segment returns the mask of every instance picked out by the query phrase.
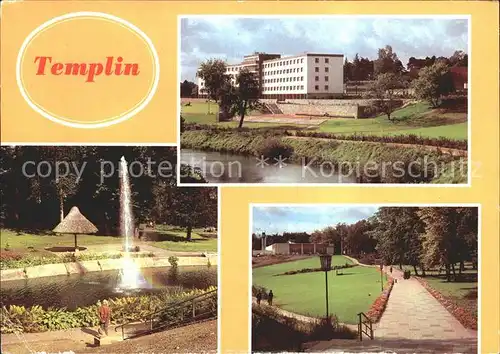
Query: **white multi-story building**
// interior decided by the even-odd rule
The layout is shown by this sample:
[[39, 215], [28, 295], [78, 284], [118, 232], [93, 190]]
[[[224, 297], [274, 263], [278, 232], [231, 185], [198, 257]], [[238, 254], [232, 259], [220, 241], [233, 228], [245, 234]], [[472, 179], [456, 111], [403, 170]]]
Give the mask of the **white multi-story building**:
[[333, 98], [343, 95], [343, 69], [344, 59], [342, 54], [317, 54], [307, 53], [300, 55], [265, 61], [263, 71], [262, 98], [269, 98], [284, 99], [289, 98]]
[[[283, 57], [277, 54], [255, 53], [244, 57], [243, 63], [227, 66], [226, 73], [231, 76], [233, 84], [239, 71], [245, 68], [256, 75], [259, 81], [262, 98], [283, 99], [292, 98], [296, 99], [305, 98], [334, 98], [342, 95], [344, 91], [343, 80], [343, 72], [344, 56], [340, 54], [325, 54], [305, 53], [300, 55]], [[198, 78], [199, 96], [205, 95], [203, 79]]]

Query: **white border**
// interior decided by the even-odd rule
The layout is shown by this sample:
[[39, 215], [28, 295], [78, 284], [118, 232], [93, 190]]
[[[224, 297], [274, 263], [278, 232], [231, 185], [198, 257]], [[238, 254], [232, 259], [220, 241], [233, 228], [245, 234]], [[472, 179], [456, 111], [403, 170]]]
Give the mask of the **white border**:
[[[467, 183], [460, 184], [400, 183], [382, 183], [378, 184], [370, 183], [207, 183], [182, 183], [180, 177], [180, 172], [178, 169], [178, 186], [204, 187], [208, 185], [212, 186], [235, 187], [291, 187], [295, 186], [306, 187], [358, 187], [367, 188], [376, 186], [377, 187], [430, 188], [450, 187], [457, 188], [462, 188], [471, 187], [472, 183], [472, 128], [471, 105], [471, 80], [472, 82], [471, 70], [472, 46], [471, 15], [458, 14], [454, 15], [387, 15], [383, 14], [377, 15], [327, 15], [302, 15], [298, 14], [274, 15], [223, 15], [217, 14], [193, 15], [179, 14], [177, 17], [177, 79], [180, 84], [181, 81], [181, 20], [190, 18], [199, 19], [204, 19], [211, 17], [228, 18], [258, 18], [271, 19], [294, 18], [300, 17], [305, 19], [316, 18], [326, 19], [353, 18], [376, 18], [399, 19], [448, 19], [467, 20], [468, 32], [468, 66], [467, 101], [468, 105], [467, 118], [468, 170]], [[177, 161], [179, 167], [181, 162], [180, 129], [181, 101], [179, 84], [177, 84], [177, 115], [178, 123], [177, 134], [178, 148]]]
[[[69, 127], [87, 129], [93, 129], [106, 127], [123, 122], [131, 118], [144, 109], [152, 99], [156, 92], [159, 83], [160, 67], [158, 54], [150, 38], [141, 30], [136, 26], [129, 22], [119, 17], [105, 13], [99, 12], [84, 11], [82, 12], [74, 12], [59, 16], [45, 22], [33, 30], [25, 39], [18, 53], [16, 64], [16, 79], [17, 85], [23, 98], [34, 111], [53, 122]], [[147, 44], [152, 55], [154, 62], [155, 74], [152, 85], [147, 95], [139, 105], [127, 113], [118, 118], [111, 119], [107, 121], [87, 124], [81, 123], [69, 122], [49, 114], [46, 110], [42, 109], [35, 104], [28, 95], [22, 82], [21, 73], [21, 63], [26, 49], [32, 40], [36, 35], [50, 26], [54, 25], [61, 21], [69, 19], [79, 18], [80, 17], [90, 17], [103, 18], [120, 24], [139, 35]]]
[[480, 203], [427, 203], [362, 203], [249, 203], [249, 231], [248, 235], [249, 241], [249, 269], [248, 302], [248, 352], [251, 353], [252, 325], [252, 279], [253, 275], [252, 260], [253, 255], [252, 250], [253, 216], [253, 210], [257, 207], [313, 207], [317, 206], [338, 207], [363, 207], [367, 206], [376, 207], [478, 207], [478, 319], [477, 342], [477, 353], [481, 353], [481, 348], [482, 338], [481, 334], [482, 324], [481, 308], [482, 290], [481, 284], [482, 272], [482, 207]]

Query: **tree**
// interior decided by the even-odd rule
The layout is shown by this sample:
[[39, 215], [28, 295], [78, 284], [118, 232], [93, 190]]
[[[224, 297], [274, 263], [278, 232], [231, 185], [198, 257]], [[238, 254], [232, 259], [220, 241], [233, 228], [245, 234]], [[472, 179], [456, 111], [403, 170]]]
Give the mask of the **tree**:
[[[226, 88], [228, 83], [230, 84], [230, 76], [226, 72], [226, 64], [223, 60], [217, 59], [209, 59], [201, 64], [199, 69], [196, 75], [204, 81], [204, 89], [207, 93], [208, 98], [218, 103], [223, 93]], [[210, 111], [210, 104], [209, 106], [209, 113]]]
[[379, 254], [383, 256], [385, 262], [389, 264], [399, 264], [401, 269], [403, 264], [408, 264], [413, 266], [416, 274], [418, 275], [417, 266], [421, 266], [422, 270], [425, 272], [421, 262], [422, 247], [420, 239], [420, 236], [424, 230], [424, 224], [421, 220], [416, 207], [382, 207], [375, 214], [376, 221], [375, 226], [371, 232], [372, 236], [377, 240], [377, 244], [376, 248]]
[[193, 228], [198, 227], [217, 226], [217, 220], [218, 203], [217, 194], [217, 188], [182, 187], [176, 189], [172, 196], [173, 200], [171, 206], [174, 215], [173, 220], [174, 224], [181, 226], [186, 228], [186, 240], [191, 241]]
[[402, 73], [404, 69], [402, 62], [398, 58], [396, 53], [394, 53], [392, 48], [390, 45], [386, 45], [385, 48], [380, 48], [378, 52], [378, 58], [374, 62], [374, 72], [376, 76], [383, 74], [390, 73], [398, 75]]
[[353, 80], [353, 63], [350, 63], [346, 57], [343, 68], [343, 71], [344, 83], [346, 83]]
[[180, 83], [180, 93], [182, 98], [195, 97], [197, 93], [198, 87], [195, 83], [190, 81], [184, 80], [184, 81]]
[[412, 86], [415, 92], [415, 96], [419, 99], [427, 101], [434, 107], [438, 107], [440, 105], [442, 96], [453, 92], [453, 83], [448, 65], [442, 61], [438, 61], [431, 66], [422, 68], [419, 72], [418, 78], [413, 81]]
[[258, 96], [259, 98], [259, 83], [254, 74], [245, 69], [241, 70], [236, 78], [236, 82], [237, 86], [236, 90], [235, 99], [232, 106], [232, 111], [231, 113], [239, 115], [240, 117], [238, 128], [242, 127], [244, 119], [246, 113], [258, 107], [259, 103]]
[[449, 59], [449, 65], [452, 66], [467, 67], [468, 65], [468, 56], [465, 52], [461, 50], [458, 50], [454, 52], [454, 53]]
[[377, 76], [376, 80], [370, 84], [367, 92], [366, 96], [373, 99], [373, 104], [377, 110], [377, 111], [385, 113], [387, 116], [389, 121], [391, 121], [391, 116], [392, 112], [396, 110], [397, 106], [395, 100], [395, 89], [402, 87], [402, 78], [392, 73], [384, 73]]

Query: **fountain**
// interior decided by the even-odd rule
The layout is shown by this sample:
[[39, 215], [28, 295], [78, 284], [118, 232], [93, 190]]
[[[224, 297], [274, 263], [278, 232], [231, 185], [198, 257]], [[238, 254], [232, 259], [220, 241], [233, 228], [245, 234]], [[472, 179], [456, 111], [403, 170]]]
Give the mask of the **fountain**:
[[120, 232], [123, 237], [124, 235], [124, 254], [122, 268], [119, 274], [119, 280], [117, 286], [117, 291], [140, 289], [141, 288], [148, 288], [149, 285], [142, 275], [140, 269], [136, 264], [130, 255], [130, 251], [133, 250], [132, 239], [134, 232], [134, 220], [132, 210], [132, 204], [130, 184], [128, 173], [128, 165], [123, 155], [120, 160], [119, 172], [120, 182]]

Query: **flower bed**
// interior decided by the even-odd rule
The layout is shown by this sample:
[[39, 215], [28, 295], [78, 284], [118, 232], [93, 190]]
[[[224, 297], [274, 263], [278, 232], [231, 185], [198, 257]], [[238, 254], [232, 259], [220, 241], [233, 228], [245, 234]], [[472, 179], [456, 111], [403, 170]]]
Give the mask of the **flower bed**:
[[[40, 306], [27, 307], [12, 305], [1, 308], [0, 329], [0, 333], [39, 332], [43, 332], [53, 330], [63, 330], [72, 328], [87, 327], [92, 327], [99, 324], [98, 311], [98, 304], [89, 306], [80, 307], [73, 311], [69, 311], [64, 308], [51, 308], [45, 309]], [[216, 289], [216, 287], [210, 287], [205, 290], [179, 291], [168, 291], [160, 294], [133, 296], [120, 298], [108, 299], [111, 310], [111, 324], [119, 324], [131, 321], [139, 320], [149, 313], [160, 310], [165, 307], [170, 303], [181, 301], [193, 296], [199, 295]], [[208, 306], [217, 306], [216, 302], [205, 305]], [[185, 311], [192, 311], [190, 307]], [[180, 311], [178, 315], [183, 315]]]
[[[320, 268], [304, 268], [304, 269], [289, 271], [283, 273], [277, 274], [274, 276], [292, 275], [304, 273], [317, 272], [321, 272], [325, 271]], [[334, 266], [333, 265], [332, 270], [336, 270], [350, 268], [358, 265], [354, 264], [346, 264], [344, 265]]]
[[463, 326], [470, 329], [477, 330], [478, 328], [478, 322], [477, 314], [473, 313], [470, 309], [462, 307], [456, 303], [453, 299], [442, 294], [430, 286], [427, 281], [419, 277], [415, 277], [433, 297], [437, 299]]
[[389, 278], [382, 292], [371, 306], [367, 314], [371, 321], [375, 323], [379, 321], [385, 309], [391, 292], [394, 284], [394, 278]]

